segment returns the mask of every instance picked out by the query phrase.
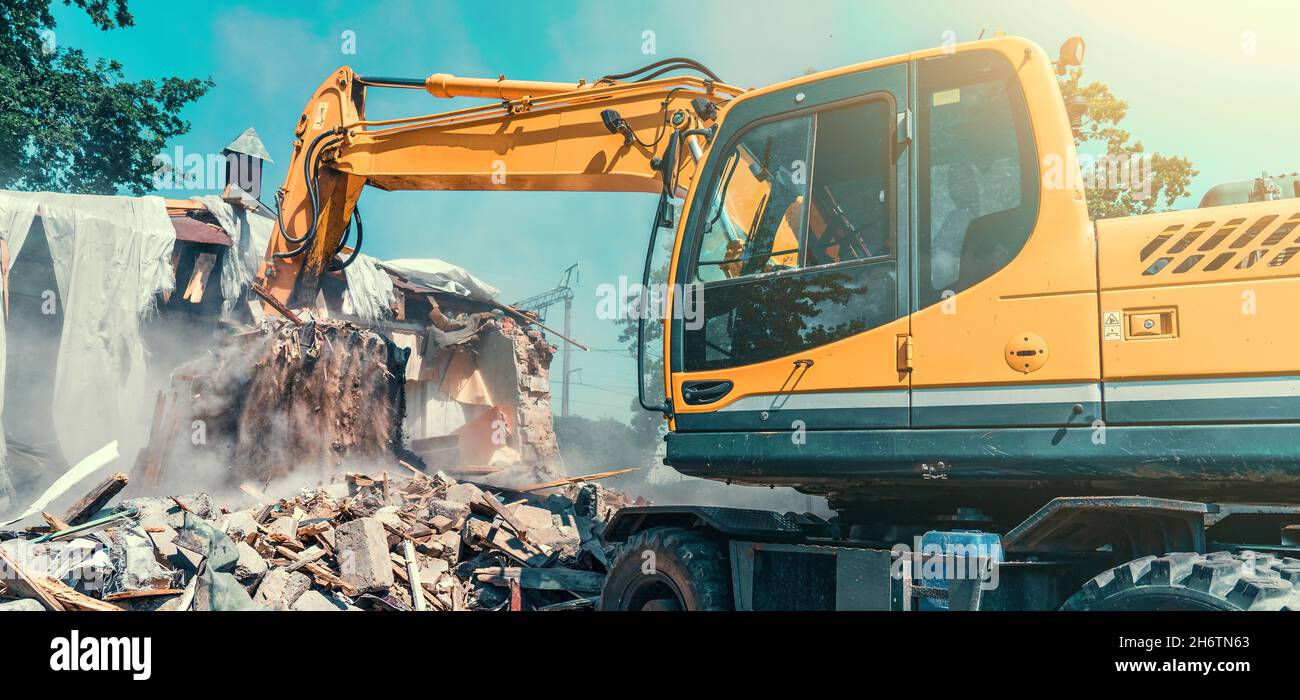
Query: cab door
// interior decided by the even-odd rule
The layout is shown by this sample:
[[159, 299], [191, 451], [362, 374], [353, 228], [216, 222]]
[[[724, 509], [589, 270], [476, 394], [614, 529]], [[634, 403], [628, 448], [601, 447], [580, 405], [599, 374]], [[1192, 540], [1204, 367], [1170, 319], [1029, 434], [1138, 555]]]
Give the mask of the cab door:
[[1049, 61], [1040, 53], [1028, 53], [1020, 41], [1002, 40], [981, 48], [932, 55], [916, 62], [916, 236], [913, 296], [914, 371], [912, 378], [912, 426], [961, 428], [1036, 427], [1048, 428], [1087, 427], [1101, 418], [1095, 243], [1081, 188], [1052, 183], [1051, 164], [1075, 162], [1073, 145]]
[[679, 241], [674, 284], [687, 302], [673, 318], [670, 339], [672, 408], [676, 431], [782, 431], [904, 427], [909, 423], [909, 382], [904, 341], [908, 335], [908, 214], [907, 65], [852, 69], [776, 90], [743, 96], [730, 105], [711, 149]]

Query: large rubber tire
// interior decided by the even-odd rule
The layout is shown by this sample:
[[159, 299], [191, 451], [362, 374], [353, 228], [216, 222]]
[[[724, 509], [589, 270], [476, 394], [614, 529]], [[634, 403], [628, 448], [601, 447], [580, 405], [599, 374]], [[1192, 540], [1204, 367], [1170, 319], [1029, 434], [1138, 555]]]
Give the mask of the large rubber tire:
[[601, 610], [648, 611], [654, 610], [721, 611], [732, 609], [732, 601], [729, 559], [721, 546], [701, 533], [678, 527], [656, 527], [640, 532], [627, 541], [609, 571], [603, 587], [600, 605]]
[[1216, 552], [1207, 555], [1179, 552], [1160, 557], [1146, 556], [1106, 571], [1090, 580], [1083, 588], [1064, 603], [1062, 610], [1084, 611], [1147, 610], [1300, 610], [1300, 559], [1277, 557], [1269, 554]]

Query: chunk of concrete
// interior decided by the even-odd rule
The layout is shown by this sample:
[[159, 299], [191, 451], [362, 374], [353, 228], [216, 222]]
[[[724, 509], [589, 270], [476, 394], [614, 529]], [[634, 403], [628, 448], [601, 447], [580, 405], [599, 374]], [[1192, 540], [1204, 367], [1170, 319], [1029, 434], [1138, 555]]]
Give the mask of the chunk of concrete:
[[448, 522], [447, 528], [462, 520], [470, 514], [470, 507], [467, 502], [455, 501], [447, 499], [431, 499], [427, 506], [427, 515], [432, 519], [442, 518]]
[[231, 540], [247, 542], [250, 536], [257, 532], [257, 524], [253, 515], [248, 511], [237, 511], [226, 515], [225, 530]]
[[290, 609], [294, 611], [345, 611], [351, 607], [338, 600], [313, 589], [305, 592], [294, 602]]
[[554, 515], [550, 510], [518, 503], [510, 508], [511, 515], [526, 529], [528, 540], [533, 543], [563, 550], [564, 552], [576, 553], [580, 546], [579, 534], [576, 528], [562, 523], [566, 518]]
[[379, 520], [374, 518], [360, 518], [335, 527], [336, 547], [340, 576], [345, 583], [360, 592], [374, 592], [388, 589], [394, 585], [394, 577], [385, 528]]
[[344, 499], [351, 495], [351, 487], [349, 483], [345, 482], [336, 482], [338, 483], [327, 484], [318, 488], [316, 492], [322, 494], [329, 498], [340, 500]]
[[5, 602], [0, 602], [0, 612], [39, 612], [45, 610], [40, 602], [34, 599], [27, 598]]
[[427, 588], [431, 589], [443, 574], [449, 571], [450, 567], [450, 563], [445, 559], [428, 559], [422, 563], [420, 577], [423, 585]]
[[274, 610], [289, 610], [295, 601], [311, 587], [311, 579], [306, 575], [297, 571], [291, 572], [283, 568], [277, 568], [267, 572], [258, 588], [252, 602]]
[[287, 541], [296, 541], [297, 537], [297, 520], [290, 516], [287, 515], [275, 518], [265, 525], [268, 532], [272, 535], [278, 535], [282, 537]]
[[372, 517], [379, 520], [384, 524], [400, 531], [406, 529], [406, 523], [398, 514], [399, 506], [387, 506], [376, 511]]
[[446, 559], [450, 564], [454, 565], [459, 562], [459, 557], [462, 541], [461, 533], [453, 530], [449, 530], [438, 535], [435, 540], [442, 546], [442, 558]]
[[443, 496], [443, 500], [468, 505], [479, 501], [483, 492], [475, 485], [468, 483], [457, 483], [448, 487], [445, 491]]
[[185, 510], [176, 503], [183, 504], [192, 514], [205, 519], [213, 519], [219, 516], [220, 512], [210, 496], [204, 492], [177, 497], [174, 502], [171, 498], [149, 497], [140, 497], [124, 501], [117, 507], [118, 512], [133, 506], [137, 509], [136, 521], [143, 527], [167, 526], [179, 531], [183, 526]]
[[239, 554], [233, 573], [235, 577], [241, 584], [250, 589], [254, 587], [268, 571], [269, 566], [259, 553], [251, 546], [241, 540], [236, 543]]

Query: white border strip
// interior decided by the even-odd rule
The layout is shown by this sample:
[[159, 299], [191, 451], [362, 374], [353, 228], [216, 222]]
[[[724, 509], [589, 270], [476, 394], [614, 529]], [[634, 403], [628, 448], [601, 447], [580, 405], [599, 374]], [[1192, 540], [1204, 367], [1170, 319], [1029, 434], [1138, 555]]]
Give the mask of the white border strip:
[[1273, 377], [1258, 378], [1181, 380], [1130, 382], [1109, 382], [1105, 384], [1105, 397], [1108, 402], [1179, 400], [1199, 400], [1284, 397], [1300, 397], [1300, 377], [1277, 378]]
[[1095, 403], [1101, 402], [1101, 391], [1099, 385], [1090, 383], [1070, 384], [948, 388], [934, 389], [917, 389], [913, 391], [913, 407], [1018, 405], [1022, 404]]

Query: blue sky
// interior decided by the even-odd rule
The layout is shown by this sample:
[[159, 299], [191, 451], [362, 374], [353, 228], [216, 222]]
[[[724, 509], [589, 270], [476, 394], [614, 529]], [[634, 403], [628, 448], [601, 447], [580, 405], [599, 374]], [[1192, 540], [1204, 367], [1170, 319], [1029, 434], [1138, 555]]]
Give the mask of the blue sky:
[[[662, 57], [687, 56], [702, 61], [733, 85], [759, 86], [801, 74], [941, 44], [949, 31], [961, 42], [998, 29], [1035, 40], [1053, 53], [1063, 39], [1078, 33], [1088, 42], [1084, 79], [1104, 81], [1130, 105], [1125, 126], [1151, 150], [1190, 157], [1202, 174], [1193, 184], [1193, 202], [1214, 183], [1300, 169], [1300, 94], [1290, 88], [1300, 76], [1300, 45], [1292, 38], [1300, 11], [1277, 1], [1192, 2], [1032, 1], [953, 2], [705, 0], [498, 0], [487, 2], [317, 0], [313, 2], [193, 3], [133, 0], [134, 28], [100, 33], [80, 11], [55, 6], [57, 42], [123, 62], [129, 77], [211, 77], [217, 86], [186, 113], [193, 130], [170, 145], [189, 152], [214, 153], [249, 125], [257, 128], [276, 163], [267, 173], [264, 193], [279, 185], [289, 156], [292, 127], [313, 89], [339, 65], [350, 65], [362, 74], [422, 77], [430, 73], [566, 81], [629, 70]], [[633, 360], [617, 349], [617, 328], [595, 316], [598, 285], [638, 277], [655, 198], [636, 194], [526, 193], [385, 193], [371, 188], [363, 195], [369, 253], [381, 258], [437, 257], [462, 265], [503, 290], [504, 301], [515, 301], [553, 286], [566, 266], [580, 262], [573, 335], [599, 351], [573, 354], [582, 371], [572, 399], [575, 414], [626, 420], [635, 384]], [[450, 108], [416, 91], [371, 91], [367, 116], [383, 118]], [[656, 55], [642, 54], [643, 31], [655, 32]], [[344, 55], [342, 32], [355, 31], [356, 54]]]

